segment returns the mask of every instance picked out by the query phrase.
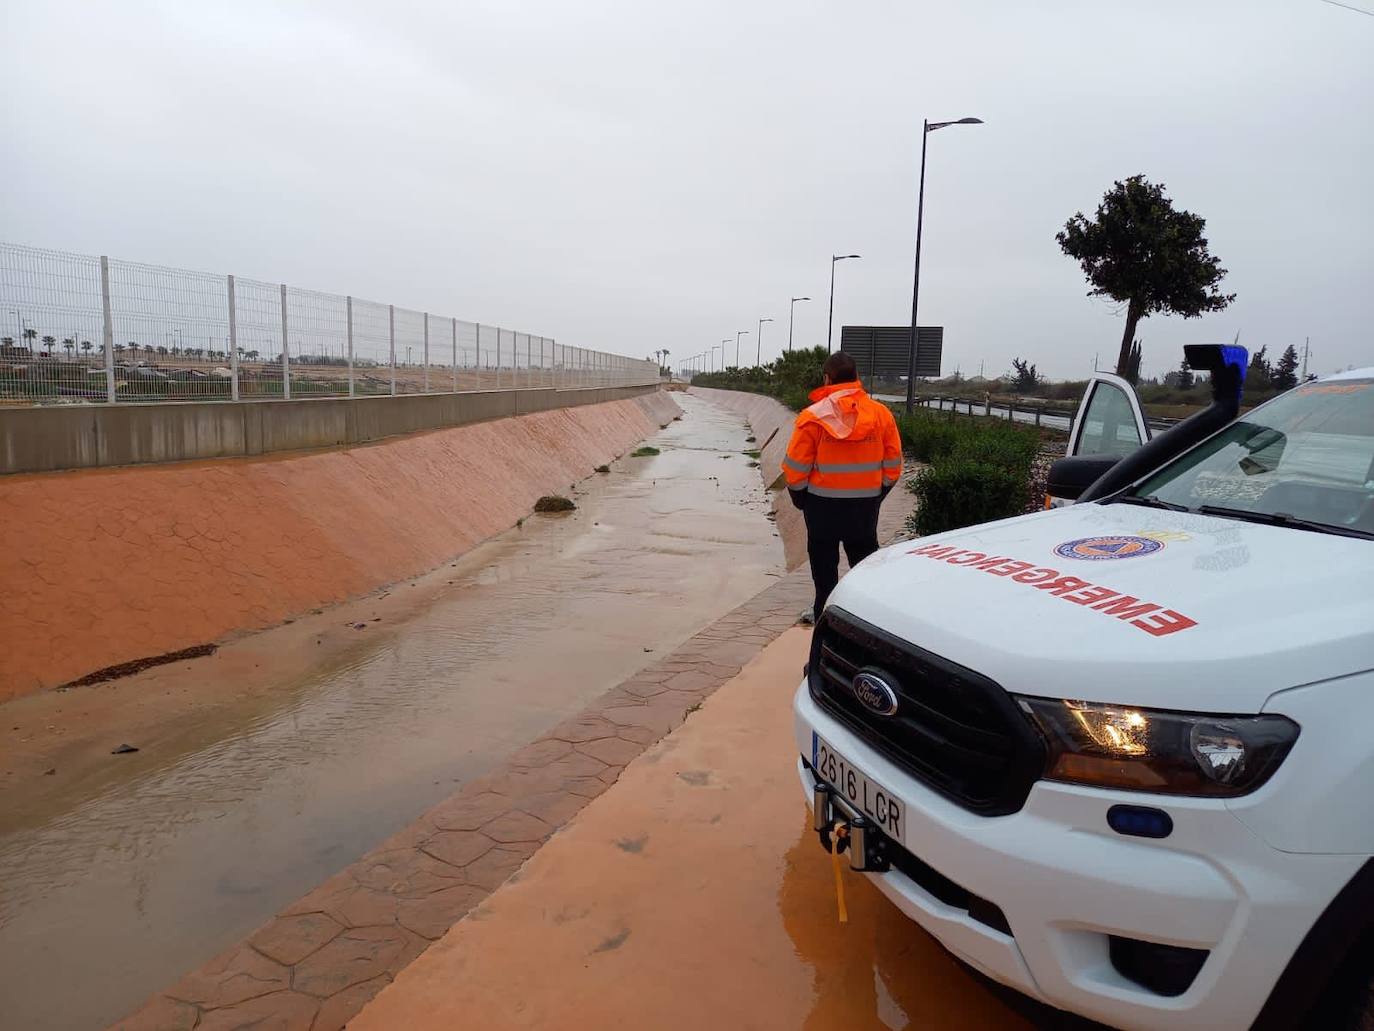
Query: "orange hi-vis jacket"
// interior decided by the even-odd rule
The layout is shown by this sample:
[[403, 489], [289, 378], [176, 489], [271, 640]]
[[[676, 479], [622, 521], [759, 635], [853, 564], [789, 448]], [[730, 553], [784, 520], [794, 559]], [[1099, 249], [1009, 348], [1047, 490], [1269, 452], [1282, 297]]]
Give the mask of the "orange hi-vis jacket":
[[821, 387], [809, 395], [813, 403], [799, 415], [781, 467], [790, 490], [831, 498], [876, 498], [898, 481], [902, 470], [902, 449], [896, 422], [888, 407], [871, 399], [858, 383], [850, 382]]

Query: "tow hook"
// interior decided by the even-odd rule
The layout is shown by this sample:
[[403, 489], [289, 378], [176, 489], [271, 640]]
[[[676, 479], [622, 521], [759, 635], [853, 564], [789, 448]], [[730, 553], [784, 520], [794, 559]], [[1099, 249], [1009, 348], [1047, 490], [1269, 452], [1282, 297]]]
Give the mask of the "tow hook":
[[[824, 782], [816, 781], [813, 788], [813, 828], [826, 852], [840, 854], [848, 853], [850, 870], [858, 872], [883, 872], [891, 867], [885, 853], [886, 838], [867, 817], [854, 811], [835, 797], [833, 789]], [[843, 825], [845, 830], [835, 842], [835, 830], [838, 825]]]

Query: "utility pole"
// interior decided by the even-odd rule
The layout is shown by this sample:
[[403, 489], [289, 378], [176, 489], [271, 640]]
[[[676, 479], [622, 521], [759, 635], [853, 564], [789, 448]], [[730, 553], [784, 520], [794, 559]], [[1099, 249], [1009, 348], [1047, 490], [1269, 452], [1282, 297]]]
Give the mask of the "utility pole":
[[1305, 341], [1300, 382], [1306, 382], [1308, 373], [1308, 362], [1310, 350], [1310, 337], [1305, 337]]

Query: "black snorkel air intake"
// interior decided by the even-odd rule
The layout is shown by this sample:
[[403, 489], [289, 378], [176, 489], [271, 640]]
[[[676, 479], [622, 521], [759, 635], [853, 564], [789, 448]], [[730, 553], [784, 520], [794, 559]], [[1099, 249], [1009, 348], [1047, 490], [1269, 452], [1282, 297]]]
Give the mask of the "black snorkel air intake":
[[1246, 349], [1237, 345], [1185, 345], [1185, 362], [1191, 370], [1210, 372], [1213, 402], [1205, 409], [1190, 416], [1156, 436], [1116, 463], [1081, 493], [1077, 500], [1081, 503], [1099, 500], [1116, 493], [1147, 473], [1175, 457], [1235, 419], [1238, 415], [1248, 356]]

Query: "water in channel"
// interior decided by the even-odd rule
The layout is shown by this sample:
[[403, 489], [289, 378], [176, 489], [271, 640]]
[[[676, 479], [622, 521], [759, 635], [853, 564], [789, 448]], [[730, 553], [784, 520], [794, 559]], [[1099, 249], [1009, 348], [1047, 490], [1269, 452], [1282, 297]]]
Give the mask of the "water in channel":
[[[182, 718], [176, 737], [144, 751], [82, 790], [28, 801], [6, 791], [0, 804], [0, 1027], [32, 1030], [98, 1028], [130, 1012], [148, 996], [242, 938], [276, 912], [515, 750], [674, 646], [774, 581], [783, 564], [759, 470], [752, 467], [741, 418], [692, 395], [677, 394], [685, 416], [650, 439], [659, 456], [623, 459], [579, 486], [576, 513], [534, 517], [460, 559], [427, 600], [396, 625], [374, 624], [349, 648], [299, 676], [298, 669], [232, 710], [214, 708], [206, 719]], [[233, 691], [239, 685], [204, 683], [218, 667], [192, 664], [139, 675], [167, 690], [192, 677], [197, 691]]]

